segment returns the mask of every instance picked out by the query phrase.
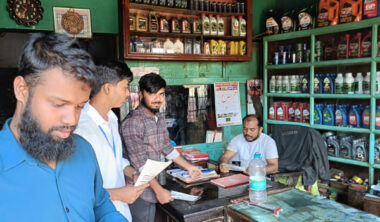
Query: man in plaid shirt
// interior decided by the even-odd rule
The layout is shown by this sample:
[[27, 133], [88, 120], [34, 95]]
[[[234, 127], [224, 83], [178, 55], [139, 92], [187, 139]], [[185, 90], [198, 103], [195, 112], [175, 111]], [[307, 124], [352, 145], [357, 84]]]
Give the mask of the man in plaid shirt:
[[[192, 178], [196, 178], [200, 176], [201, 172], [197, 167], [192, 165], [182, 158], [176, 150], [171, 146], [164, 116], [158, 111], [165, 100], [165, 91], [166, 83], [163, 78], [156, 74], [150, 73], [142, 77], [139, 82], [141, 103], [135, 110], [128, 114], [121, 126], [121, 133], [123, 137], [128, 158], [132, 166], [140, 171], [148, 159], [159, 161], [162, 154], [169, 160], [172, 160], [179, 165], [187, 170]], [[169, 191], [165, 189], [158, 183], [157, 179], [153, 179], [150, 183], [150, 188], [145, 189], [144, 193], [130, 206], [133, 221], [144, 222], [153, 222], [155, 214], [155, 204], [157, 201], [162, 204], [170, 203], [173, 199]]]

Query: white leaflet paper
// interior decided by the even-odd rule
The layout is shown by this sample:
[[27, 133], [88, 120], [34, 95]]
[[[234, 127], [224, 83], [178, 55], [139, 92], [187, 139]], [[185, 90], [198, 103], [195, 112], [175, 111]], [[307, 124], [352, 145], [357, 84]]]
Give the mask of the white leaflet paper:
[[143, 168], [134, 186], [138, 186], [143, 185], [148, 183], [154, 178], [162, 171], [169, 166], [172, 162], [173, 161], [164, 162], [156, 161], [148, 159]]

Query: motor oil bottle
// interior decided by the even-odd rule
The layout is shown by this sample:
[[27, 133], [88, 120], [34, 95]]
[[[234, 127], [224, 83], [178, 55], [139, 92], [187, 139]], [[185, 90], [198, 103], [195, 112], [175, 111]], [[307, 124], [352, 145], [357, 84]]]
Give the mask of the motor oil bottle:
[[361, 72], [358, 72], [356, 75], [354, 83], [354, 88], [355, 94], [363, 94], [364, 90], [363, 92], [363, 87], [364, 79]]
[[310, 78], [308, 74], [305, 74], [302, 79], [301, 84], [301, 92], [304, 93], [309, 93], [309, 84], [310, 84], [309, 80]]
[[364, 77], [363, 86], [363, 90], [364, 94], [370, 94], [370, 72], [367, 72], [366, 76]]
[[317, 26], [320, 27], [337, 25], [339, 22], [339, 1], [337, 0], [320, 0], [319, 2], [319, 6], [317, 22]]
[[342, 126], [346, 127], [348, 124], [348, 117], [347, 110], [345, 106], [346, 105], [338, 105], [336, 110], [335, 113], [335, 125], [338, 126]]
[[370, 107], [371, 106], [367, 105], [364, 110], [362, 114], [362, 122], [363, 128], [369, 128], [370, 126]]
[[270, 84], [269, 90], [270, 88], [269, 92], [271, 93], [275, 93], [276, 91], [276, 76], [272, 75], [274, 76], [271, 76], [270, 82], [269, 86]]
[[378, 17], [380, 14], [379, 0], [363, 0], [363, 19], [373, 18], [374, 17]]
[[343, 158], [352, 159], [352, 138], [350, 135], [349, 137], [345, 137], [340, 140], [339, 145], [340, 149], [339, 150], [339, 157]]
[[335, 93], [338, 94], [343, 94], [344, 82], [343, 74], [342, 73], [338, 73], [336, 78], [335, 81]]
[[326, 135], [327, 137], [326, 144], [327, 142], [327, 148], [328, 154], [329, 156], [333, 156], [338, 157], [339, 155], [340, 146], [337, 137], [331, 132], [329, 132], [333, 135]]
[[266, 20], [266, 34], [269, 35], [278, 34], [280, 29], [279, 22], [277, 18], [277, 16], [273, 9], [269, 9], [267, 13]]
[[304, 8], [298, 13], [297, 20], [297, 30], [305, 30], [313, 28], [313, 13], [311, 13], [312, 9], [313, 8]]
[[323, 83], [322, 93], [327, 94], [333, 94], [334, 92], [334, 87], [335, 89], [334, 83], [334, 79], [333, 81], [332, 76], [331, 74], [327, 74], [325, 75], [324, 75], [322, 83]]
[[324, 59], [327, 60], [331, 60], [336, 59], [336, 55], [337, 55], [336, 51], [336, 47], [335, 38], [328, 38], [325, 43], [324, 54]]
[[159, 20], [157, 15], [153, 13], [149, 14], [149, 32], [158, 32], [159, 30]]
[[323, 124], [323, 116], [324, 104], [316, 104], [314, 110], [314, 124]]
[[323, 125], [329, 125], [334, 126], [335, 124], [335, 104], [330, 104], [326, 105], [323, 111]]
[[282, 16], [280, 20], [281, 22], [281, 33], [286, 33], [294, 31], [294, 24], [292, 11], [286, 11]]
[[347, 59], [349, 55], [349, 51], [350, 35], [348, 34], [341, 36], [340, 40], [338, 44], [337, 51], [337, 58], [340, 59]]
[[361, 43], [362, 33], [358, 32], [350, 41], [349, 48], [349, 58], [359, 58], [361, 55], [362, 54], [361, 49]]
[[375, 140], [374, 155], [374, 161], [376, 164], [380, 164], [380, 138]]
[[352, 105], [349, 111], [348, 116], [349, 116], [348, 125], [349, 126], [360, 128], [362, 126], [361, 121], [361, 113], [360, 109], [358, 105]]
[[294, 109], [295, 103], [289, 103], [288, 116], [288, 120], [290, 121], [294, 121], [295, 119], [295, 107]]
[[369, 32], [362, 38], [361, 45], [361, 56], [359, 57], [370, 57], [371, 55], [371, 41], [372, 33], [371, 31], [367, 31]]
[[367, 162], [368, 160], [368, 140], [365, 138], [361, 138], [352, 141], [352, 149], [353, 159], [364, 162]]
[[323, 84], [322, 83], [321, 78], [321, 74], [315, 74], [314, 79], [314, 93], [321, 93], [322, 91]]
[[169, 23], [167, 19], [165, 14], [162, 14], [159, 20], [160, 21], [159, 28], [160, 32], [164, 32], [165, 33], [169, 32]]
[[380, 129], [380, 106], [377, 106], [376, 108], [375, 123], [375, 129]]
[[344, 23], [361, 21], [362, 19], [362, 10], [363, 0], [341, 0], [340, 3], [340, 23]]

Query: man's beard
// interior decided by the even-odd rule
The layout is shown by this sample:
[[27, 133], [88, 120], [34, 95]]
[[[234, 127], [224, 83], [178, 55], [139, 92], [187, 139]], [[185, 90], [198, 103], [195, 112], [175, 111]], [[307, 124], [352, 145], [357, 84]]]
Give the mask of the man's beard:
[[253, 139], [248, 139], [247, 136], [249, 135], [243, 134], [245, 139], [246, 139], [247, 142], [252, 142], [256, 141], [259, 137], [261, 135], [258, 135], [257, 137], [253, 137], [251, 136], [249, 137]]
[[144, 97], [142, 100], [142, 105], [146, 108], [151, 112], [154, 114], [155, 114], [160, 111], [158, 110], [160, 109], [155, 109], [151, 107], [148, 106], [145, 102]]
[[[73, 132], [76, 126], [54, 126], [49, 129], [47, 134], [41, 131], [41, 126], [36, 118], [32, 114], [29, 101], [22, 116], [19, 126], [20, 134], [20, 142], [24, 149], [34, 158], [42, 162], [51, 161], [53, 160], [58, 161], [67, 159], [72, 156], [75, 150], [73, 145], [74, 139]], [[55, 130], [68, 130], [68, 129], [72, 130], [72, 131], [69, 137], [64, 139], [54, 139], [51, 134]]]

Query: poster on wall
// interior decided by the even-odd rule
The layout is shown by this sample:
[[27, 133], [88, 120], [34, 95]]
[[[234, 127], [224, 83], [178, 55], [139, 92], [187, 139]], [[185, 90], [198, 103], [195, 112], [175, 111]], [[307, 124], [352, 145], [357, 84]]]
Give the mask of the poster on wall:
[[242, 125], [241, 111], [240, 98], [239, 86], [239, 82], [225, 82], [223, 83], [214, 83], [215, 100], [215, 104], [216, 116], [217, 127], [220, 127], [234, 125]]

